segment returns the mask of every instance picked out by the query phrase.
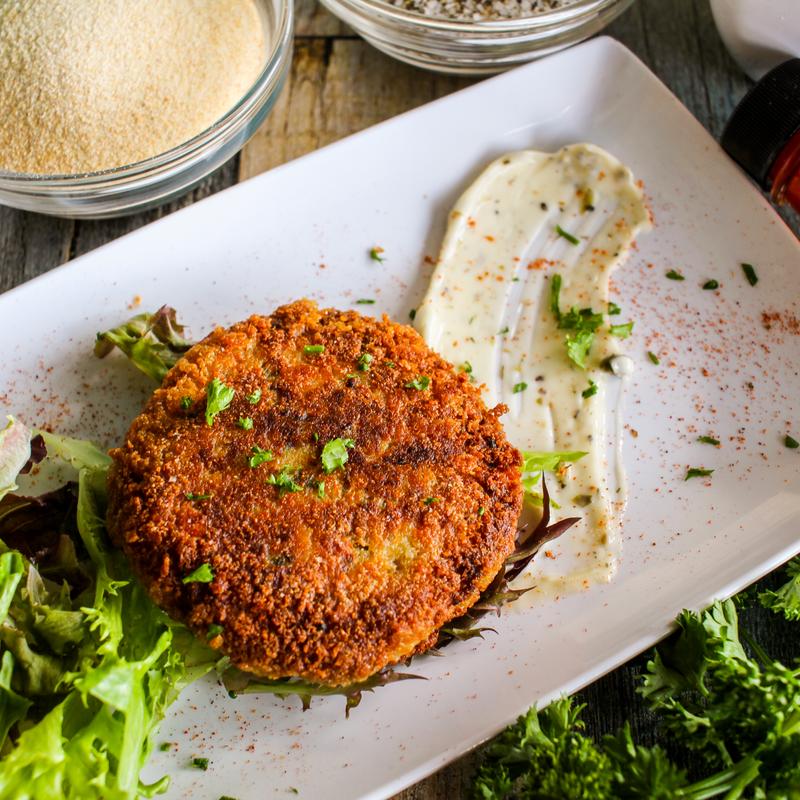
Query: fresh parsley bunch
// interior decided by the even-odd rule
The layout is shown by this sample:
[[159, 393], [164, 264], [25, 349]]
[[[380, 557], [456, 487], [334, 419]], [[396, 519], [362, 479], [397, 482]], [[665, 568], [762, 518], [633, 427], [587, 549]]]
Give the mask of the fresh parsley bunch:
[[[565, 697], [540, 711], [532, 709], [488, 746], [474, 783], [474, 796], [480, 800], [569, 800], [625, 798], [690, 798], [694, 800], [717, 797], [786, 800], [800, 799], [800, 667], [788, 667], [772, 659], [745, 634], [740, 637], [736, 605], [729, 599], [698, 613], [684, 611], [678, 619], [679, 632], [655, 650], [638, 689], [675, 747], [695, 751], [707, 768], [707, 776], [691, 782], [685, 770], [677, 766], [660, 746], [646, 747], [634, 744], [629, 725], [598, 743], [585, 735], [581, 713], [584, 707]], [[788, 565], [789, 582], [777, 591], [761, 593], [760, 602], [792, 619], [800, 618], [800, 558]]]

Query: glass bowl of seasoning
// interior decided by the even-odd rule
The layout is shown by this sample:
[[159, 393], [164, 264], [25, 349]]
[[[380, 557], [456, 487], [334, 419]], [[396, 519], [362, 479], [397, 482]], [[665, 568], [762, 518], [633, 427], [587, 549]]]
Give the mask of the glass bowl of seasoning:
[[142, 211], [180, 196], [238, 152], [270, 111], [282, 88], [292, 59], [293, 0], [169, 0], [117, 0], [113, 3], [94, 0], [51, 0], [47, 3], [0, 4], [0, 59], [5, 71], [0, 92], [0, 204], [40, 213], [73, 218], [107, 218]]
[[634, 0], [321, 0], [322, 4], [374, 46], [391, 56], [418, 67], [446, 73], [479, 75], [496, 73], [575, 44], [597, 33], [630, 6]]

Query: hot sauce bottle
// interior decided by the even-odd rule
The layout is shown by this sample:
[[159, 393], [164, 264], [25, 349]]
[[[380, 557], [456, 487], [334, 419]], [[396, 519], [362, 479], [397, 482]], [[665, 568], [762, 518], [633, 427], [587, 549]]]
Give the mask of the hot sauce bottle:
[[800, 213], [800, 57], [784, 62], [767, 73], [745, 96], [736, 108], [721, 137], [722, 146], [756, 182], [761, 188], [769, 193], [772, 201], [777, 204], [788, 204]]

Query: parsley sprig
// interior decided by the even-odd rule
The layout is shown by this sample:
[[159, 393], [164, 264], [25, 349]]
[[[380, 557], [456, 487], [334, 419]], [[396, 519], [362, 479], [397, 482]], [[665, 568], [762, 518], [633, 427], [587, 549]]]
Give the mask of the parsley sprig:
[[687, 481], [693, 478], [702, 477], [709, 477], [713, 474], [714, 470], [713, 469], [699, 468], [688, 468], [683, 481]]
[[431, 382], [428, 376], [420, 375], [415, 378], [405, 383], [405, 387], [419, 391], [424, 391], [428, 389]]
[[217, 415], [226, 409], [231, 403], [235, 394], [235, 390], [221, 382], [218, 378], [214, 377], [208, 384], [206, 388], [206, 398], [205, 421], [208, 426], [212, 426]]
[[748, 263], [742, 263], [741, 266], [746, 279], [751, 286], [755, 286], [758, 282], [758, 277], [755, 269], [752, 264]]
[[248, 458], [248, 464], [250, 468], [255, 468], [264, 463], [271, 461], [273, 458], [273, 454], [271, 450], [264, 449], [257, 445], [254, 445], [251, 449], [251, 454]]
[[210, 583], [213, 581], [214, 575], [212, 567], [208, 563], [204, 563], [182, 578], [182, 584], [197, 583]]
[[562, 283], [561, 274], [554, 274], [551, 279], [550, 290], [550, 308], [556, 318], [559, 329], [568, 331], [565, 340], [567, 355], [574, 364], [582, 369], [587, 369], [587, 358], [594, 341], [596, 331], [603, 324], [603, 314], [595, 312], [591, 308], [579, 309], [575, 306], [571, 307], [568, 312], [562, 313], [560, 309], [560, 294]]
[[282, 496], [287, 493], [294, 493], [303, 491], [303, 487], [293, 479], [297, 476], [297, 472], [288, 467], [283, 467], [278, 473], [274, 473], [267, 478], [267, 483], [276, 487], [279, 491], [279, 495]]
[[[488, 746], [474, 783], [474, 796], [491, 800], [516, 797], [617, 799], [621, 798], [682, 799], [792, 797], [800, 783], [800, 729], [800, 670], [771, 659], [753, 642], [751, 657], [742, 645], [735, 603], [727, 599], [700, 613], [685, 611], [677, 618], [679, 632], [655, 650], [638, 689], [670, 743], [669, 753], [658, 745], [647, 747], [636, 743], [629, 724], [597, 741], [587, 735], [581, 715], [585, 707], [566, 697], [555, 701], [543, 710], [532, 709]], [[790, 582], [776, 592], [761, 593], [760, 601], [796, 620], [800, 619], [800, 559], [789, 565]], [[693, 763], [701, 765], [706, 774], [693, 781], [670, 759], [681, 749], [694, 752]]]
[[330, 473], [340, 468], [343, 468], [349, 457], [348, 449], [355, 448], [355, 441], [350, 438], [336, 438], [327, 442], [322, 449], [321, 458], [321, 462], [325, 473]]

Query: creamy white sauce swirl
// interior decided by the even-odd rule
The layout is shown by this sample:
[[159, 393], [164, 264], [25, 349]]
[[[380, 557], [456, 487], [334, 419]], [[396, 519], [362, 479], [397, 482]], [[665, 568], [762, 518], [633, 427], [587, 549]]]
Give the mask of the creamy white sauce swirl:
[[[617, 380], [600, 365], [620, 354], [620, 339], [609, 334], [609, 325], [630, 321], [626, 314], [607, 316], [596, 334], [585, 371], [570, 362], [564, 343], [565, 335], [549, 305], [552, 275], [561, 275], [560, 309], [565, 313], [571, 306], [607, 313], [610, 275], [626, 257], [637, 234], [651, 224], [641, 190], [628, 169], [606, 151], [589, 144], [575, 144], [551, 154], [534, 151], [513, 152], [494, 161], [464, 193], [454, 207], [427, 294], [417, 313], [416, 324], [430, 346], [458, 366], [470, 364], [473, 378], [482, 384], [487, 404], [505, 403], [510, 410], [502, 419], [510, 441], [522, 450], [589, 452], [558, 477], [548, 476], [548, 488], [560, 508], [553, 515], [582, 517], [582, 521], [538, 556], [532, 569], [538, 587], [561, 591], [612, 577], [619, 555], [624, 479], [612, 481], [608, 461], [607, 400]], [[582, 397], [592, 380], [597, 386], [596, 395]], [[579, 240], [577, 245], [557, 232], [557, 226]], [[628, 369], [633, 362], [614, 359], [614, 365]]]

